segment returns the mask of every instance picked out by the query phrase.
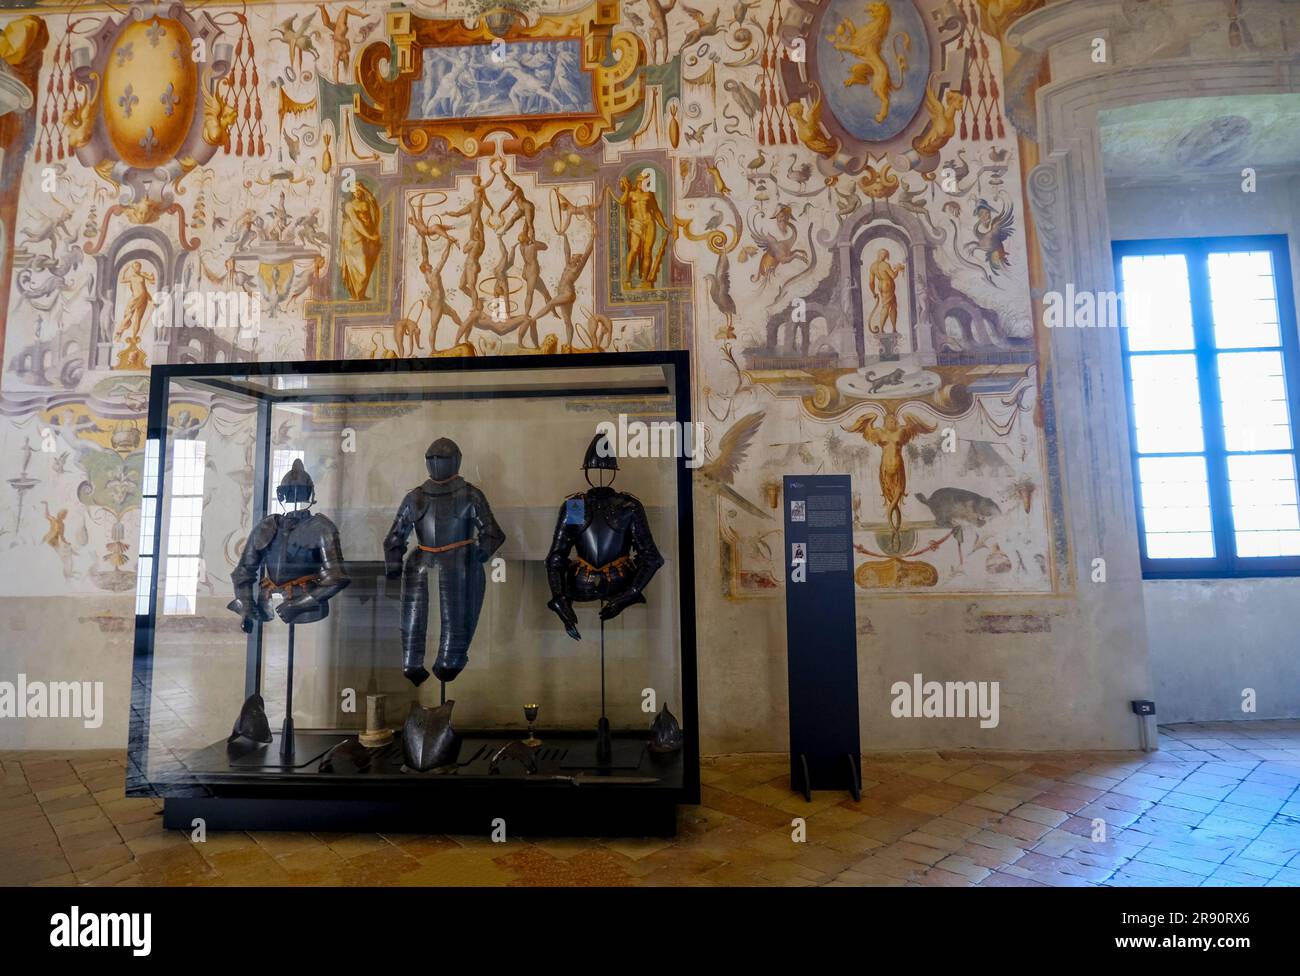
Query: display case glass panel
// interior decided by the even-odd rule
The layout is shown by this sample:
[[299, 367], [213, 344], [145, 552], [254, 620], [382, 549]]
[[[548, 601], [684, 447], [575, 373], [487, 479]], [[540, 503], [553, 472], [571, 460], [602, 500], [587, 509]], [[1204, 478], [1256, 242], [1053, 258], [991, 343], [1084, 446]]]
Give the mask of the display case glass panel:
[[[575, 781], [666, 790], [679, 802], [698, 792], [691, 533], [687, 361], [684, 353], [163, 367], [154, 370], [139, 574], [132, 740], [133, 792], [185, 795], [337, 783], [392, 790], [481, 781], [524, 787]], [[639, 500], [648, 532], [663, 561], [636, 602], [602, 622], [603, 599], [573, 603], [575, 641], [555, 611], [547, 561], [557, 530], [590, 486], [614, 474], [613, 488]], [[467, 540], [427, 539], [416, 523], [394, 565], [392, 530], [408, 493], [434, 481], [425, 453], [441, 437], [460, 447], [459, 477], [478, 489], [504, 539], [488, 553], [483, 522], [470, 520]], [[336, 530], [334, 566], [296, 581], [275, 578], [275, 535], [257, 536], [270, 515], [290, 546], [289, 513], [308, 506], [304, 524]], [[402, 735], [413, 702], [432, 709], [446, 698], [461, 745], [454, 762], [419, 770]], [[418, 686], [410, 679], [414, 639], [402, 637], [420, 582], [409, 575], [412, 556], [431, 564], [423, 668], [436, 673]], [[462, 669], [440, 683], [443, 630], [472, 632]], [[333, 583], [323, 607], [289, 627], [280, 610], [328, 577]], [[599, 424], [609, 424], [618, 471], [582, 469]], [[651, 722], [665, 705], [682, 728], [681, 749], [651, 750]], [[249, 546], [268, 554], [242, 604], [232, 603]], [[271, 743], [238, 731], [253, 695], [260, 695]], [[276, 489], [297, 470], [311, 479], [310, 501], [279, 501]], [[250, 591], [271, 613], [241, 630]], [[636, 539], [616, 569], [586, 566], [608, 577], [638, 564]], [[391, 745], [365, 749], [361, 735], [393, 730]], [[602, 756], [596, 728], [606, 716], [614, 749]], [[528, 738], [531, 752], [499, 754], [505, 745]], [[473, 614], [475, 575], [481, 580], [481, 611]]]

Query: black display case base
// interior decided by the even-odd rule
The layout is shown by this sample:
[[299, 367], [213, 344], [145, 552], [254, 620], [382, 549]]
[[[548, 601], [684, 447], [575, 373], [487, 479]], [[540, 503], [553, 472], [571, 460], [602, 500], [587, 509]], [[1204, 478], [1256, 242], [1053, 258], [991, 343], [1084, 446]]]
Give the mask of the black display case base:
[[347, 739], [346, 735], [303, 732], [293, 734], [294, 744], [290, 755], [285, 755], [282, 751], [283, 733], [273, 733], [273, 742], [266, 744], [245, 742], [238, 740], [227, 745], [227, 753], [231, 769], [289, 769], [302, 768], [321, 759], [327, 752]]
[[611, 755], [608, 761], [602, 762], [598, 759], [599, 743], [594, 741], [571, 748], [560, 764], [561, 769], [615, 770], [640, 769], [645, 756], [646, 746], [645, 741], [612, 740], [610, 744], [611, 748]]
[[499, 797], [460, 797], [457, 804], [435, 807], [419, 802], [331, 799], [280, 799], [209, 797], [188, 798], [174, 797], [164, 799], [163, 824], [168, 829], [192, 830], [195, 820], [202, 820], [207, 830], [269, 830], [425, 833], [450, 833], [500, 838], [503, 827], [505, 842], [517, 837], [574, 836], [622, 837], [640, 836], [671, 837], [677, 833], [676, 804], [646, 795], [633, 798], [593, 796], [589, 789], [558, 796]]

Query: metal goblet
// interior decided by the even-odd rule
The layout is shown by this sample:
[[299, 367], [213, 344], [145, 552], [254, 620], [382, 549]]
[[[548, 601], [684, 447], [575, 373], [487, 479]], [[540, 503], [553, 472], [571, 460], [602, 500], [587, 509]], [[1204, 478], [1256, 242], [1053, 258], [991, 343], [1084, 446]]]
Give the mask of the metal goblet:
[[535, 737], [533, 727], [539, 713], [539, 705], [535, 704], [525, 704], [523, 707], [524, 714], [528, 725], [528, 738], [523, 740], [524, 744], [530, 747], [535, 748], [541, 745], [543, 741]]

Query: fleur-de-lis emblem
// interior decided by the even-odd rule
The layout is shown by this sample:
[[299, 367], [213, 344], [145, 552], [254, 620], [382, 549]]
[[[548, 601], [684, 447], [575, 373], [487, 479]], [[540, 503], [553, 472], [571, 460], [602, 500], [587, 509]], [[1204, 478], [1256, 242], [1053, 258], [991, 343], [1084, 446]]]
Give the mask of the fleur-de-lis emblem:
[[151, 154], [157, 150], [160, 144], [155, 136], [154, 129], [150, 125], [138, 143], [147, 153]]
[[165, 115], [172, 117], [177, 101], [174, 84], [169, 82], [166, 89], [160, 96], [159, 100], [163, 105], [165, 109]]
[[133, 42], [128, 42], [117, 49], [115, 53], [117, 58], [118, 67], [122, 67], [126, 62], [134, 59]]
[[181, 45], [177, 44], [171, 53], [170, 57], [179, 63], [184, 63], [184, 56], [182, 53]]
[[165, 31], [156, 17], [146, 32], [151, 47], [157, 47]]
[[118, 103], [122, 109], [125, 117], [130, 119], [134, 107], [139, 101], [139, 97], [134, 94], [132, 85], [128, 84], [119, 98]]

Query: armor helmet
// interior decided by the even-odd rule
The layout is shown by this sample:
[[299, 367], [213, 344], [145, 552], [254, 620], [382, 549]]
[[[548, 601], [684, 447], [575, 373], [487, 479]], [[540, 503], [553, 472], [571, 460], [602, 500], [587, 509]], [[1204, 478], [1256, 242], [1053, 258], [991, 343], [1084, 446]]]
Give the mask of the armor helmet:
[[619, 467], [616, 452], [607, 434], [602, 432], [595, 435], [586, 452], [582, 466], [583, 471], [598, 470], [618, 471]]
[[430, 477], [436, 482], [445, 482], [456, 476], [459, 472], [462, 456], [458, 445], [450, 439], [443, 437], [432, 442], [426, 451], [425, 458]]
[[295, 459], [292, 464], [290, 470], [285, 474], [276, 490], [277, 498], [281, 504], [295, 503], [308, 503], [314, 500], [314, 483], [305, 468], [301, 459]]

